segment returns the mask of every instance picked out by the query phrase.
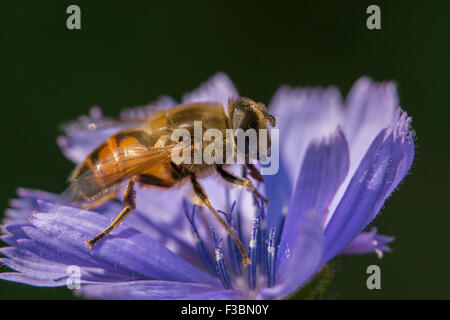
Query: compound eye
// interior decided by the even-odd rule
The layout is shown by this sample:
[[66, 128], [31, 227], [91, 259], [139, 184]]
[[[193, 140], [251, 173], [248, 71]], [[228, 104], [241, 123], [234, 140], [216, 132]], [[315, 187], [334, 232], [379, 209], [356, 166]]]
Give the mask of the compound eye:
[[258, 118], [256, 114], [256, 113], [251, 110], [241, 110], [237, 109], [239, 110], [235, 110], [232, 121], [233, 123], [233, 128], [236, 129], [241, 129], [245, 131], [249, 129], [253, 129], [258, 130], [259, 125]]

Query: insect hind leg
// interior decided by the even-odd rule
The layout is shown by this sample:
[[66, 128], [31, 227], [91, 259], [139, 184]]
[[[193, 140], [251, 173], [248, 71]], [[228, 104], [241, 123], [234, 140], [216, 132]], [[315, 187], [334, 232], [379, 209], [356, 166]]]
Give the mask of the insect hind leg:
[[193, 188], [196, 195], [203, 203], [211, 211], [214, 216], [225, 229], [230, 236], [236, 244], [241, 254], [244, 267], [251, 263], [251, 261], [247, 254], [247, 253], [243, 245], [237, 236], [232, 228], [211, 205], [209, 198], [201, 186], [198, 182], [194, 174], [191, 174], [190, 177]]
[[134, 186], [135, 179], [133, 176], [129, 181], [123, 196], [123, 203], [125, 204], [125, 208], [121, 211], [114, 221], [107, 228], [97, 235], [92, 239], [85, 242], [92, 250], [97, 242], [98, 242], [106, 236], [113, 230], [118, 227], [123, 220], [136, 208], [135, 197], [135, 192], [133, 188]]

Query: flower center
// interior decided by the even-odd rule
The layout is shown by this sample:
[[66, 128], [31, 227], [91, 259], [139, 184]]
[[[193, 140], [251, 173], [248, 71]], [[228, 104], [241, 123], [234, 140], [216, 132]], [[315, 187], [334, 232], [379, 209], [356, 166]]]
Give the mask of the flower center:
[[[207, 245], [200, 235], [199, 231], [194, 218], [197, 206], [193, 206], [190, 214], [187, 205], [185, 201], [185, 214], [191, 226], [199, 255], [207, 270], [211, 273], [219, 277], [225, 289], [241, 289], [255, 291], [261, 286], [268, 287], [272, 287], [275, 282], [275, 265], [277, 250], [284, 221], [285, 214], [282, 217], [278, 228], [272, 227], [268, 231], [266, 227], [266, 215], [263, 201], [257, 201], [255, 197], [255, 205], [257, 208], [248, 242], [247, 252], [252, 262], [246, 267], [243, 266], [242, 257], [238, 248], [230, 235], [226, 236], [226, 251], [224, 248], [223, 238], [217, 235], [212, 226], [209, 227], [209, 232], [214, 248], [214, 256], [209, 252]], [[231, 206], [230, 212], [217, 211], [225, 217], [227, 222], [234, 230], [240, 241], [245, 244], [245, 240], [242, 233], [241, 223], [242, 219], [240, 210], [235, 210], [236, 204], [236, 200]]]

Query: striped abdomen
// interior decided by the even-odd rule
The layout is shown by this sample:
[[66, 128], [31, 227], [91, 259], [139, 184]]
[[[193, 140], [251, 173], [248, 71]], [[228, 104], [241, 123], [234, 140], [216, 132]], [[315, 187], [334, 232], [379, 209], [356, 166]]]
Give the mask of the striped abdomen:
[[89, 200], [94, 199], [103, 194], [108, 192], [110, 188], [128, 179], [132, 173], [132, 169], [137, 167], [143, 159], [138, 154], [145, 152], [155, 143], [149, 134], [141, 129], [137, 129], [129, 129], [121, 131], [113, 135], [100, 145], [86, 157], [85, 161], [78, 166], [74, 171], [70, 179], [71, 184], [79, 199], [73, 200]]

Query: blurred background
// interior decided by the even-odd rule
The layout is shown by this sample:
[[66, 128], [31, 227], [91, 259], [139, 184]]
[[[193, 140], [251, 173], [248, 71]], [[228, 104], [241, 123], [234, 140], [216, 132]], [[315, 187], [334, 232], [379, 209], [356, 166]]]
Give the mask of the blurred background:
[[[223, 71], [231, 77], [241, 94], [267, 103], [277, 88], [283, 84], [298, 86], [338, 86], [345, 95], [354, 82], [362, 75], [368, 75], [376, 80], [396, 80], [399, 89], [401, 105], [413, 118], [413, 126], [417, 133], [415, 164], [400, 188], [388, 201], [374, 224], [378, 226], [380, 233], [395, 236], [392, 253], [379, 260], [376, 255], [343, 257], [337, 261], [336, 273], [327, 296], [340, 299], [450, 299], [450, 275], [449, 146], [450, 132], [447, 128], [450, 115], [448, 97], [450, 81], [450, 1], [435, 1], [431, 4], [405, 1], [273, 1], [268, 4], [250, 1], [191, 2], [181, 1], [130, 1], [126, 2], [62, 0], [58, 1], [12, 1], [2, 4], [0, 64], [1, 84], [0, 91], [2, 151], [1, 162], [0, 206], [3, 212], [19, 186], [56, 192], [61, 192], [74, 165], [62, 155], [55, 142], [60, 124], [87, 113], [92, 105], [99, 105], [106, 115], [115, 116], [125, 107], [146, 104], [164, 93], [179, 99], [183, 92], [194, 88], [218, 71]], [[0, 299], [72, 299], [72, 294], [67, 288], [45, 289], [0, 281]], [[66, 27], [66, 9], [71, 3], [81, 7], [81, 30], [70, 31]], [[381, 290], [368, 290], [366, 286], [366, 267], [377, 263], [381, 268]], [[366, 9], [372, 3], [381, 7], [381, 30], [368, 30], [366, 26]]]

